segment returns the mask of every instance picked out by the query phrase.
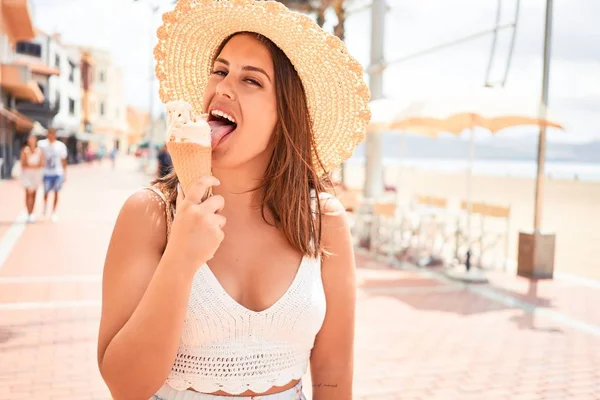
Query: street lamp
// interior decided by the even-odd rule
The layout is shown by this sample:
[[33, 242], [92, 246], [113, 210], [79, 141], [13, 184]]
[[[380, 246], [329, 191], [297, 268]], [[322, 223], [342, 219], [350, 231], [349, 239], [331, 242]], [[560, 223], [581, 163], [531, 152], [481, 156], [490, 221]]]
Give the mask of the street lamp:
[[[154, 87], [154, 68], [153, 45], [152, 38], [154, 34], [154, 30], [152, 22], [156, 19], [156, 15], [160, 8], [158, 5], [154, 5], [148, 2], [146, 2], [150, 7], [151, 14], [150, 31], [149, 37], [150, 39], [149, 64], [149, 102], [148, 106], [149, 110], [149, 122], [147, 135], [148, 149], [148, 154], [147, 167], [152, 168], [156, 159], [156, 149], [154, 141], [154, 120], [153, 115], [155, 90]], [[140, 0], [134, 0], [134, 2], [140, 2]]]

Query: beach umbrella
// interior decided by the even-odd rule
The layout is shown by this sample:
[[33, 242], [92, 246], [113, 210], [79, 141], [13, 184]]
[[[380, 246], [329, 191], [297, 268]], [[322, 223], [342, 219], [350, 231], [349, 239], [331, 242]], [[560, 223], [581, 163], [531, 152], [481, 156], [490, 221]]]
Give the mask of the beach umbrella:
[[410, 132], [400, 126], [400, 123], [405, 120], [407, 116], [412, 115], [421, 109], [420, 103], [411, 103], [411, 97], [407, 95], [402, 98], [392, 98], [386, 97], [370, 101], [370, 107], [372, 114], [371, 119], [367, 128], [367, 134], [399, 134], [401, 137], [400, 152], [401, 168], [397, 183], [400, 188], [401, 182], [402, 162], [406, 156], [406, 133], [416, 134], [432, 138], [437, 137], [439, 131], [430, 127], [425, 125], [419, 126], [412, 126]]
[[475, 129], [482, 129], [494, 134], [504, 129], [522, 126], [550, 127], [560, 129], [564, 128], [549, 110], [540, 109], [540, 98], [526, 93], [503, 88], [483, 87], [477, 88], [460, 88], [452, 90], [441, 90], [433, 95], [427, 96], [412, 102], [395, 117], [389, 128], [395, 131], [421, 132], [425, 131], [433, 135], [446, 132], [456, 134], [469, 133], [469, 149], [467, 173], [467, 221], [466, 234], [468, 247], [466, 267], [470, 269], [470, 238], [472, 206], [472, 168], [474, 156], [474, 135]]

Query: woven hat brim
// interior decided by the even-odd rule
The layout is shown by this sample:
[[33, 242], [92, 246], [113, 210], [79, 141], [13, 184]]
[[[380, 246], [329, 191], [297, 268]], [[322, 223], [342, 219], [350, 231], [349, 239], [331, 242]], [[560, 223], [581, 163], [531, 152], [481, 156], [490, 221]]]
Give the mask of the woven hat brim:
[[174, 10], [163, 15], [163, 24], [157, 31], [159, 41], [153, 52], [157, 61], [156, 76], [160, 83], [160, 98], [164, 103], [175, 100], [185, 100], [191, 104], [196, 114], [204, 111], [203, 96], [211, 71], [213, 58], [221, 43], [232, 34], [245, 31], [258, 33], [270, 39], [286, 54], [301, 78], [306, 94], [317, 153], [326, 172], [336, 167], [351, 156], [356, 146], [364, 140], [367, 125], [371, 116], [369, 106], [370, 92], [363, 78], [364, 72], [362, 66], [349, 54], [345, 45], [340, 39], [322, 29], [309, 16], [291, 11], [280, 3], [273, 1], [241, 0], [179, 0]]

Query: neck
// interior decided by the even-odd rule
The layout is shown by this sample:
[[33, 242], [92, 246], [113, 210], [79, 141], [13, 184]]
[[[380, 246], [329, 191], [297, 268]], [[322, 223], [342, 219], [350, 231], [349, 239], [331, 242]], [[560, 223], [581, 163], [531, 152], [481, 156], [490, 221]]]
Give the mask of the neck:
[[254, 175], [247, 172], [235, 170], [214, 170], [213, 173], [221, 182], [220, 186], [213, 188], [213, 193], [224, 197], [227, 214], [234, 210], [238, 213], [244, 212], [244, 213], [260, 211], [259, 204], [260, 206], [261, 190], [255, 190], [260, 184], [261, 180], [261, 175]]
[[213, 194], [224, 196], [225, 204], [223, 212], [226, 216], [245, 219], [252, 216], [260, 216], [262, 219], [261, 209], [262, 189], [257, 189], [262, 182], [266, 167], [260, 163], [251, 163], [235, 168], [230, 169], [222, 168], [213, 168], [213, 174], [218, 178], [221, 183], [218, 187], [213, 187]]

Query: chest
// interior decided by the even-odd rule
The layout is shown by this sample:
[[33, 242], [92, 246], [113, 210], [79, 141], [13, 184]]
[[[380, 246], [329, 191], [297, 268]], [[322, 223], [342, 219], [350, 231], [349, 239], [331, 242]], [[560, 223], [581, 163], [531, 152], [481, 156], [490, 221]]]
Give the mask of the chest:
[[320, 271], [321, 264], [319, 259], [303, 258], [296, 275], [282, 295], [271, 304], [262, 304], [260, 309], [251, 309], [231, 296], [220, 283], [209, 266], [205, 265], [198, 269], [193, 281], [181, 341], [186, 348], [201, 348], [209, 344], [213, 345], [225, 343], [242, 347], [229, 350], [234, 353], [254, 344], [275, 343], [294, 343], [303, 347], [310, 348], [323, 323], [326, 311], [326, 300]]
[[261, 226], [242, 225], [226, 227], [224, 240], [214, 257], [208, 262], [211, 274], [215, 277], [215, 283], [237, 303], [246, 309], [259, 312], [268, 308], [278, 301], [292, 285], [299, 274], [304, 262], [304, 258], [302, 254], [290, 246], [282, 233], [275, 228], [265, 224]]

